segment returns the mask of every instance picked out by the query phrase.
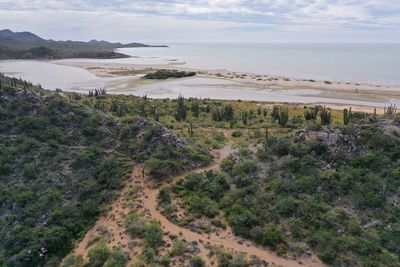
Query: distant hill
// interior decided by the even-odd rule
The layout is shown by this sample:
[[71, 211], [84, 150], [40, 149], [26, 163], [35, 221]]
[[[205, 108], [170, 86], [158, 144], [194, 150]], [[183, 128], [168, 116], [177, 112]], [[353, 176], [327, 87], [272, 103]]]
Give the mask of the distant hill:
[[126, 55], [115, 52], [115, 49], [131, 47], [167, 47], [165, 46], [155, 46], [138, 43], [131, 43], [127, 44], [117, 43], [113, 43], [105, 41], [92, 40], [88, 42], [67, 40], [67, 41], [46, 40], [30, 32], [14, 32], [8, 29], [0, 30], [0, 59], [50, 59], [73, 58], [118, 58], [129, 57]]
[[38, 42], [47, 41], [34, 34], [29, 32], [14, 32], [8, 29], [4, 29], [6, 30], [0, 30], [0, 40], [6, 39], [11, 40], [23, 42]]

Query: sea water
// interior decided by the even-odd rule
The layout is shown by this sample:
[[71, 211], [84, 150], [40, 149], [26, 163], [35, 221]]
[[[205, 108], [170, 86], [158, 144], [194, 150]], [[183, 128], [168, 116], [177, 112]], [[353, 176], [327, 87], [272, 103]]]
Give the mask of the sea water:
[[364, 83], [380, 85], [400, 85], [400, 44], [338, 44], [316, 43], [311, 44], [267, 43], [170, 43], [168, 48], [126, 48], [118, 50], [135, 58], [121, 60], [125, 62], [135, 62], [140, 64], [169, 63], [179, 64], [185, 67], [216, 70], [223, 70], [283, 76], [291, 78], [358, 83]]

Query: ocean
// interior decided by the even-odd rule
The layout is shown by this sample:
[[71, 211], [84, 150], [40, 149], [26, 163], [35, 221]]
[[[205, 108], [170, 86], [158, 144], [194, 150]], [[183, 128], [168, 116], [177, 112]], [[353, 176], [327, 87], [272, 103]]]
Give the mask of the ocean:
[[189, 68], [204, 69], [222, 69], [232, 71], [266, 74], [274, 76], [282, 76], [292, 78], [336, 81], [340, 82], [363, 83], [381, 85], [400, 85], [400, 44], [337, 44], [317, 43], [313, 44], [265, 43], [176, 43], [168, 44], [170, 48], [125, 48], [118, 51], [138, 58], [125, 59], [121, 61], [148, 64], [172, 62]]

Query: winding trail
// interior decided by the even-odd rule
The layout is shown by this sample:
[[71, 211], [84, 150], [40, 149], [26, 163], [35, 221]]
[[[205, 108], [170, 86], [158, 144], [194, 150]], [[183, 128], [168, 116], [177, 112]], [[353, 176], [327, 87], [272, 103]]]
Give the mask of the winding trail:
[[[131, 176], [126, 182], [118, 197], [111, 205], [109, 211], [104, 215], [99, 218], [95, 224], [76, 245], [73, 254], [82, 256], [85, 261], [88, 259], [88, 253], [95, 238], [104, 240], [110, 248], [117, 246], [121, 247], [131, 258], [127, 265], [130, 267], [142, 250], [142, 244], [141, 240], [131, 238], [125, 228], [124, 222], [127, 215], [132, 212], [137, 211], [143, 212], [146, 216], [160, 222], [165, 232], [171, 235], [175, 235], [187, 241], [196, 241], [200, 256], [206, 261], [207, 266], [216, 266], [216, 258], [209, 255], [210, 247], [214, 246], [221, 247], [226, 250], [246, 254], [248, 257], [255, 256], [264, 261], [269, 263], [269, 266], [281, 266], [288, 267], [301, 266], [314, 267], [325, 266], [314, 254], [313, 256], [294, 260], [280, 257], [275, 253], [250, 241], [234, 236], [231, 228], [210, 234], [198, 233], [179, 226], [173, 223], [163, 216], [157, 208], [157, 196], [162, 185], [173, 183], [182, 179], [188, 174], [193, 172], [199, 173], [211, 170], [219, 169], [222, 160], [235, 151], [230, 143], [219, 150], [214, 150], [214, 162], [206, 167], [200, 167], [177, 176], [158, 182], [144, 173], [144, 165], [138, 164], [134, 165]], [[172, 241], [167, 234], [164, 239], [169, 245]], [[159, 252], [166, 253], [168, 249], [165, 247]], [[173, 265], [174, 266], [183, 266], [181, 261]]]
[[[160, 184], [155, 184], [150, 177], [144, 177], [143, 182], [145, 199], [143, 202], [143, 206], [146, 213], [160, 222], [165, 230], [174, 235], [178, 235], [188, 241], [199, 241], [200, 255], [204, 259], [208, 259], [207, 251], [205, 244], [213, 246], [222, 246], [224, 249], [241, 253], [244, 253], [248, 256], [255, 256], [262, 260], [272, 264], [291, 267], [296, 266], [311, 266], [309, 267], [325, 266], [318, 258], [314, 256], [306, 258], [302, 258], [301, 262], [280, 257], [272, 251], [259, 246], [252, 242], [248, 241], [244, 241], [240, 238], [234, 236], [230, 227], [225, 230], [217, 234], [213, 233], [209, 234], [205, 234], [194, 232], [186, 228], [181, 227], [173, 223], [163, 216], [157, 208], [157, 197], [160, 189]], [[195, 169], [189, 172], [199, 173], [211, 170], [219, 169], [222, 160], [229, 156], [234, 150], [231, 143], [215, 151], [215, 160], [211, 165]], [[173, 178], [163, 183], [173, 183], [185, 177], [189, 173], [186, 173]], [[142, 172], [141, 166], [136, 166], [134, 173]], [[209, 260], [206, 264], [210, 265]]]

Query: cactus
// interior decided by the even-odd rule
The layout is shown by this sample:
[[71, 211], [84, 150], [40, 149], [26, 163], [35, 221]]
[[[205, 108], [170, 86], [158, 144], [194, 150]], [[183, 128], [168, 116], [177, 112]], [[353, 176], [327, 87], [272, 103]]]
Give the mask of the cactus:
[[350, 113], [348, 109], [344, 109], [343, 112], [343, 121], [344, 125], [347, 125], [350, 121]]
[[193, 116], [197, 118], [199, 115], [199, 103], [197, 99], [194, 99], [193, 102], [192, 100], [191, 109]]
[[306, 109], [304, 112], [304, 118], [307, 120], [316, 120], [318, 113], [318, 107], [313, 107], [309, 109]]
[[384, 115], [387, 116], [392, 116], [396, 115], [397, 111], [397, 106], [393, 104], [392, 103], [389, 107], [385, 107], [384, 110]]
[[321, 124], [323, 125], [327, 125], [331, 124], [332, 121], [331, 110], [329, 110], [324, 107], [320, 112]]
[[194, 135], [193, 126], [192, 122], [190, 122], [188, 128], [188, 132], [190, 137], [193, 137]]
[[178, 98], [178, 104], [177, 104], [175, 117], [177, 121], [182, 121], [186, 119], [187, 113], [185, 104], [185, 100], [183, 96], [180, 95]]
[[271, 116], [273, 120], [274, 121], [279, 119], [279, 111], [280, 107], [278, 105], [274, 105], [271, 113]]
[[281, 126], [285, 126], [287, 123], [289, 119], [289, 117], [288, 108], [286, 107], [280, 107], [279, 109], [279, 113], [278, 122]]

